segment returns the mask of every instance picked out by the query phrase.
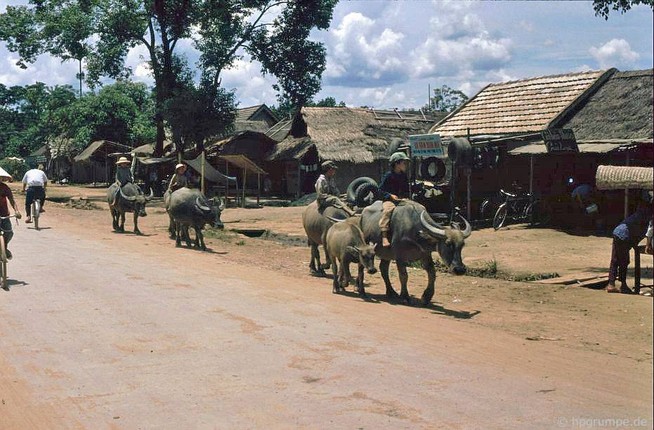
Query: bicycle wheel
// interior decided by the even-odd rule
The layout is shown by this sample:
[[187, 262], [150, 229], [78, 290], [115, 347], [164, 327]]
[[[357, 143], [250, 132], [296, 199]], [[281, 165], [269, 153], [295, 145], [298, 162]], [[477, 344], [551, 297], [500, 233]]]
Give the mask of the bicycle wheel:
[[508, 211], [506, 203], [502, 203], [497, 210], [493, 219], [493, 227], [495, 230], [499, 230], [504, 224], [505, 220], [506, 220]]
[[40, 207], [40, 202], [36, 198], [32, 204], [32, 215], [34, 223], [35, 229], [39, 231], [39, 227]]
[[7, 288], [7, 257], [5, 244], [4, 235], [0, 235], [0, 287], [6, 290]]

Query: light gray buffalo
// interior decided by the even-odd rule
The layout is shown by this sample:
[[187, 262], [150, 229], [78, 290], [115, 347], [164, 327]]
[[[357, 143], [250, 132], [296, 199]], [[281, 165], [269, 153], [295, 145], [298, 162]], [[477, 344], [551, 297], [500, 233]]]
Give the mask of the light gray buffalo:
[[330, 262], [334, 276], [333, 285], [333, 293], [344, 291], [351, 279], [351, 274], [349, 268], [350, 263], [354, 262], [358, 264], [357, 290], [361, 297], [366, 297], [364, 285], [364, 270], [367, 270], [369, 274], [373, 274], [377, 271], [374, 265], [375, 249], [374, 244], [366, 244], [363, 234], [359, 226], [360, 218], [356, 217], [341, 221], [337, 221], [327, 232], [324, 245], [326, 257]]
[[125, 217], [125, 213], [133, 213], [134, 234], [142, 234], [138, 227], [138, 218], [147, 216], [145, 208], [147, 203], [153, 196], [152, 189], [149, 196], [145, 196], [137, 185], [132, 183], [125, 184], [120, 190], [118, 185], [114, 183], [107, 189], [107, 199], [112, 217], [114, 231], [124, 232]]
[[206, 247], [203, 236], [202, 230], [207, 223], [216, 228], [225, 228], [220, 219], [221, 213], [224, 209], [224, 204], [219, 204], [214, 200], [207, 199], [199, 190], [183, 187], [171, 193], [167, 204], [167, 208], [169, 215], [174, 223], [176, 235], [176, 246], [181, 246], [182, 237], [186, 240], [188, 245], [190, 245], [188, 238], [188, 228], [191, 227], [195, 230], [195, 246], [206, 251]]
[[329, 268], [330, 264], [327, 258], [324, 267], [320, 262], [320, 255], [318, 246], [324, 244], [325, 237], [329, 229], [335, 222], [329, 219], [344, 220], [349, 217], [344, 210], [332, 207], [326, 207], [322, 214], [318, 210], [318, 205], [315, 201], [307, 206], [302, 216], [303, 226], [308, 238], [308, 245], [311, 250], [310, 270], [312, 275], [321, 276], [325, 276], [325, 269]]
[[380, 262], [380, 271], [386, 287], [386, 295], [390, 298], [399, 298], [391, 284], [389, 277], [389, 267], [392, 260], [396, 260], [401, 286], [401, 293], [399, 297], [406, 302], [411, 303], [407, 287], [408, 276], [406, 267], [410, 262], [421, 261], [422, 266], [429, 276], [427, 286], [422, 295], [422, 301], [424, 305], [429, 305], [434, 294], [436, 271], [431, 252], [438, 251], [443, 261], [455, 275], [462, 275], [466, 273], [466, 267], [463, 263], [461, 253], [466, 238], [470, 236], [472, 229], [469, 223], [462, 217], [458, 216], [457, 221], [448, 226], [437, 224], [429, 215], [423, 206], [412, 201], [404, 201], [397, 206], [393, 212], [391, 220], [391, 246], [387, 248], [381, 247], [381, 235], [379, 224], [382, 211], [382, 203], [378, 201], [362, 211], [361, 226], [365, 240], [378, 244], [375, 250]]

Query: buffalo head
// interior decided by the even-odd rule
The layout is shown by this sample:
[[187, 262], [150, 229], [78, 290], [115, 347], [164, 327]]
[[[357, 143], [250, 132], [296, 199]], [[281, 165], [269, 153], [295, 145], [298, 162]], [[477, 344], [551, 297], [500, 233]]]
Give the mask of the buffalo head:
[[[472, 227], [465, 218], [457, 214], [458, 222], [453, 222], [448, 226], [443, 226], [435, 223], [431, 217], [424, 210], [420, 216], [422, 225], [425, 229], [426, 233], [438, 242], [437, 249], [443, 261], [452, 272], [457, 275], [462, 275], [466, 273], [467, 269], [462, 260], [461, 251], [465, 245], [465, 241], [470, 235], [472, 231]], [[463, 231], [461, 228], [461, 223], [463, 223]]]
[[150, 194], [147, 196], [138, 192], [134, 195], [128, 195], [124, 193], [122, 188], [119, 188], [121, 198], [128, 202], [133, 206], [134, 212], [143, 217], [147, 215], [145, 208], [146, 204], [151, 200], [154, 195], [152, 189], [150, 189]]
[[375, 253], [375, 245], [371, 243], [357, 246], [349, 246], [347, 250], [355, 259], [357, 261], [366, 269], [369, 274], [375, 274], [377, 270], [374, 265]]
[[210, 224], [213, 228], [223, 229], [224, 225], [220, 219], [222, 211], [225, 209], [225, 204], [223, 200], [218, 200], [214, 198], [207, 200], [198, 195], [195, 200], [195, 208], [202, 214], [206, 224]]

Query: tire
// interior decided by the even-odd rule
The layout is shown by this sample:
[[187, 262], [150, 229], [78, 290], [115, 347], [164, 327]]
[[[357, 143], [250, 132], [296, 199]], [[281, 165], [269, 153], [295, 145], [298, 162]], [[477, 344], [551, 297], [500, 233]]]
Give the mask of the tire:
[[362, 185], [366, 183], [371, 183], [378, 187], [377, 183], [374, 179], [367, 177], [360, 177], [355, 179], [348, 185], [346, 193], [348, 202], [355, 204], [357, 199], [356, 194], [357, 189]]
[[420, 166], [420, 170], [421, 178], [427, 180], [435, 182], [441, 181], [445, 177], [446, 173], [446, 167], [444, 162], [440, 159], [436, 157], [429, 157], [422, 161]]
[[450, 142], [448, 146], [448, 157], [457, 164], [457, 167], [470, 167], [473, 161], [473, 152], [472, 147], [470, 143], [467, 139], [463, 138], [453, 138]]
[[377, 185], [372, 183], [364, 183], [357, 188], [355, 195], [356, 196], [355, 201], [356, 206], [360, 208], [366, 207], [373, 203], [377, 198], [379, 189]]
[[0, 287], [6, 290], [7, 288], [7, 259], [4, 235], [0, 235]]
[[508, 211], [506, 203], [503, 203], [497, 210], [493, 219], [493, 227], [496, 231], [500, 229], [504, 224], [506, 220]]

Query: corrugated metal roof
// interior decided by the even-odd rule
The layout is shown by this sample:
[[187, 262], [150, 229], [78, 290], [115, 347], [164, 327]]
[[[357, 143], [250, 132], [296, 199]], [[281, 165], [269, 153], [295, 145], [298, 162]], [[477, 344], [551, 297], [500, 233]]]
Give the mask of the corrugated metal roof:
[[470, 128], [471, 135], [486, 134], [507, 134], [537, 132], [547, 128], [550, 123], [562, 114], [581, 97], [589, 91], [607, 72], [603, 70], [552, 76], [548, 76], [488, 85], [456, 111], [434, 127], [429, 131], [446, 136], [465, 136]]

